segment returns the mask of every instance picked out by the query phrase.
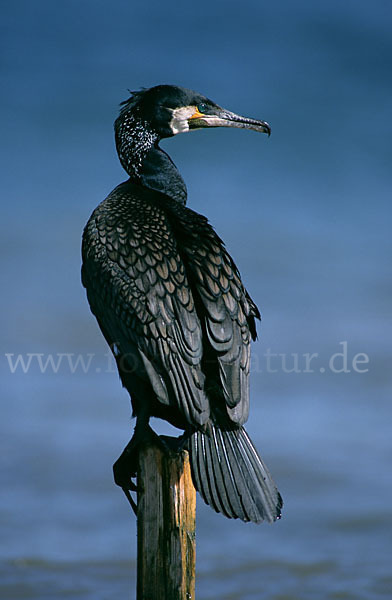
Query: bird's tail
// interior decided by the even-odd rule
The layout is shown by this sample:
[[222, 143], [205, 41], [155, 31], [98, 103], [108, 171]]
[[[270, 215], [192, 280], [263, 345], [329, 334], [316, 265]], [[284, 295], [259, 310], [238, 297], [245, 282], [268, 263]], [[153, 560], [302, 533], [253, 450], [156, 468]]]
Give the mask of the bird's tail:
[[196, 431], [192, 434], [189, 443], [192, 474], [195, 487], [201, 495], [205, 502], [215, 510], [230, 518], [238, 518], [246, 522], [251, 521], [257, 523], [264, 521], [272, 522], [280, 518], [283, 502], [278, 490], [268, 470], [260, 457], [243, 427], [235, 429], [221, 429], [209, 422], [206, 432]]

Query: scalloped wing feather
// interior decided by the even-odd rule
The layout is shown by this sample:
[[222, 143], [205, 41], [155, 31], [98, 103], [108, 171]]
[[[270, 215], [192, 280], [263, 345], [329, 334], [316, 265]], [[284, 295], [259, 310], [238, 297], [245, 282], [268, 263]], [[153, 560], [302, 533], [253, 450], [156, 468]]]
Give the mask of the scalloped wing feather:
[[248, 418], [249, 400], [250, 340], [256, 338], [255, 318], [260, 318], [260, 313], [241, 282], [237, 267], [226, 250], [223, 243], [205, 217], [168, 199], [166, 205], [169, 211], [175, 218], [174, 225], [189, 276], [204, 308], [204, 327], [210, 345], [216, 354], [219, 365], [219, 377], [229, 419], [238, 424], [243, 424]]
[[[209, 403], [204, 390], [204, 376], [201, 370], [202, 348], [202, 331], [185, 271], [170, 225], [162, 209], [144, 200], [140, 188], [137, 195], [132, 193], [132, 185], [123, 184], [117, 187], [94, 212], [85, 229], [83, 244], [83, 259], [82, 280], [87, 290], [90, 305], [111, 345], [115, 343], [121, 356], [132, 355], [134, 362], [135, 346], [139, 352], [140, 362], [133, 365], [139, 376], [141, 369], [148, 378], [160, 402], [177, 406], [188, 422], [197, 426], [203, 426], [209, 418]], [[114, 203], [116, 211], [109, 210]]]

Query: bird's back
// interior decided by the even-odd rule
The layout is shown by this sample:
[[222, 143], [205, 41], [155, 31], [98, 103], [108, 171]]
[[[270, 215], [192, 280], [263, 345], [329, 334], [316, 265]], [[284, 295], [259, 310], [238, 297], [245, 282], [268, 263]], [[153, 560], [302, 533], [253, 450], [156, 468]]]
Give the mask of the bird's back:
[[91, 307], [109, 344], [121, 355], [132, 355], [134, 377], [148, 378], [160, 403], [176, 406], [190, 425], [203, 425], [212, 411], [216, 418], [243, 424], [247, 417], [249, 401], [248, 394], [249, 355], [251, 334], [255, 335], [254, 319], [259, 314], [241, 282], [238, 271], [220, 239], [205, 218], [161, 193], [126, 182], [116, 188], [95, 210], [85, 228], [83, 239], [83, 260], [82, 277]]

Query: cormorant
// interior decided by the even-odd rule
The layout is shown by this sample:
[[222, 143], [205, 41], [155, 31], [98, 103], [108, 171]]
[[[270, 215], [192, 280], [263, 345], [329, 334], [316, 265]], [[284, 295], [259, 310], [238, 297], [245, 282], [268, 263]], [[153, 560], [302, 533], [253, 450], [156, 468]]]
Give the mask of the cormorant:
[[249, 412], [249, 386], [250, 342], [256, 339], [255, 319], [260, 319], [259, 311], [243, 285], [237, 268], [221, 240], [205, 217], [186, 207], [187, 193], [185, 183], [171, 159], [158, 145], [161, 139], [199, 128], [224, 126], [248, 129], [271, 134], [267, 122], [242, 117], [228, 111], [196, 92], [172, 85], [159, 85], [133, 93], [123, 104], [115, 124], [116, 146], [120, 161], [129, 176], [128, 180], [118, 185], [94, 211], [84, 230], [82, 249], [83, 260], [82, 279], [91, 309], [114, 355], [122, 383], [129, 392], [136, 421], [134, 436], [114, 466], [115, 482], [127, 491], [134, 488], [131, 480], [136, 474], [137, 445], [148, 436], [154, 435], [148, 424], [151, 416], [162, 418], [184, 431], [182, 442], [189, 450], [194, 485], [208, 505], [228, 517], [259, 523], [264, 520], [271, 522], [280, 517], [282, 502], [281, 497], [267, 469], [243, 427]]

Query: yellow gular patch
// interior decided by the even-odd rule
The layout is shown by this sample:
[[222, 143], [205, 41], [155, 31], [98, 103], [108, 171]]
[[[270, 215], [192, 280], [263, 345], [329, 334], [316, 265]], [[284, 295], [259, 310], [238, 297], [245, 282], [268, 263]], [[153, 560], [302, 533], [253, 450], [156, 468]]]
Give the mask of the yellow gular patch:
[[194, 114], [189, 118], [191, 119], [198, 118], [206, 116], [205, 115], [199, 111], [197, 107], [195, 107], [195, 111]]

